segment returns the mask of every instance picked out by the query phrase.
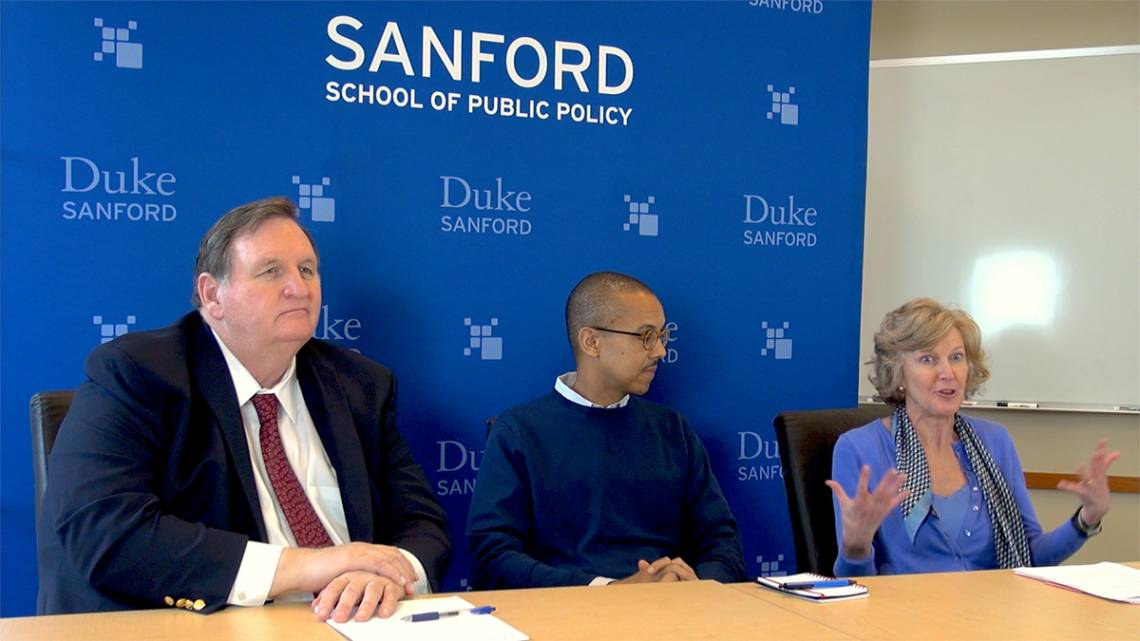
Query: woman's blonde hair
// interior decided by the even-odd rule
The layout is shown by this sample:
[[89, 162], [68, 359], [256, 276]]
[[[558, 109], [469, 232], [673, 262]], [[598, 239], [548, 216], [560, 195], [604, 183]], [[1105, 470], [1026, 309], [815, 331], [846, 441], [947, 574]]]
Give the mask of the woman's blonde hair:
[[915, 298], [886, 314], [874, 339], [874, 358], [866, 363], [872, 367], [868, 378], [883, 401], [900, 405], [906, 397], [901, 387], [903, 378], [903, 361], [905, 353], [929, 349], [954, 328], [962, 335], [968, 366], [965, 397], [971, 398], [989, 377], [989, 371], [984, 362], [987, 356], [982, 349], [980, 328], [970, 315], [963, 310], [949, 308], [930, 298]]

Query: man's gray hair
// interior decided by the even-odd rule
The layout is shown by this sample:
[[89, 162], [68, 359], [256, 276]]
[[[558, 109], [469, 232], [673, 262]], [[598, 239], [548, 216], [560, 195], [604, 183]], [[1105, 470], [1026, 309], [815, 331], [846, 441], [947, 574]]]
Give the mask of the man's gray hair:
[[297, 209], [292, 201], [285, 197], [272, 197], [238, 206], [226, 213], [210, 228], [200, 242], [196, 260], [194, 275], [194, 286], [191, 302], [196, 309], [201, 307], [202, 302], [197, 292], [197, 284], [200, 273], [208, 273], [217, 281], [227, 280], [231, 267], [231, 250], [234, 241], [244, 235], [254, 233], [261, 224], [270, 218], [285, 218], [296, 222], [308, 239], [319, 259], [319, 254], [311, 236], [307, 230], [299, 224]]

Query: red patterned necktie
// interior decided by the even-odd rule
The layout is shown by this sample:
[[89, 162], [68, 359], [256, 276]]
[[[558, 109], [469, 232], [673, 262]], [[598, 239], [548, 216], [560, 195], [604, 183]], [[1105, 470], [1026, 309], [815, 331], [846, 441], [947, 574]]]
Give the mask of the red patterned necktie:
[[252, 398], [260, 423], [260, 442], [263, 460], [275, 494], [298, 546], [313, 548], [331, 546], [332, 542], [299, 481], [285, 454], [278, 426], [277, 397], [272, 394], [257, 394]]

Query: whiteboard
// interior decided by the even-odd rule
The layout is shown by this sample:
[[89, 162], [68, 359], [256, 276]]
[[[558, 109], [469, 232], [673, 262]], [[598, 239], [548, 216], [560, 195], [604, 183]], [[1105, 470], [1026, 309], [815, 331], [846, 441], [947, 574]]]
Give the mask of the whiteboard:
[[[871, 68], [869, 85], [868, 172], [860, 362], [871, 359], [874, 335], [885, 313], [915, 296], [929, 296], [969, 311], [980, 324], [992, 376], [977, 398], [1104, 406], [1140, 404], [1140, 54]], [[859, 395], [874, 395], [865, 364], [860, 369]]]

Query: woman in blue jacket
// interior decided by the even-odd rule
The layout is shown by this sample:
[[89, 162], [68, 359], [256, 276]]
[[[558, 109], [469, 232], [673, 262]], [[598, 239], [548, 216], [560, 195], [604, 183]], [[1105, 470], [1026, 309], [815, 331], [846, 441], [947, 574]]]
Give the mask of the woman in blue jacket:
[[999, 424], [958, 413], [963, 400], [971, 397], [988, 377], [978, 326], [968, 314], [925, 298], [912, 300], [887, 314], [876, 336], [871, 380], [883, 399], [897, 407], [890, 416], [843, 434], [835, 446], [831, 479], [827, 483], [833, 492], [839, 553], [833, 569], [837, 576], [854, 576], [1056, 565], [1074, 553], [1088, 537], [1097, 533], [1110, 504], [1106, 472], [1120, 452], [1107, 453], [1104, 439], [1097, 445], [1088, 464], [1078, 469], [1079, 482], [1059, 481], [1058, 489], [1074, 494], [1081, 502], [1073, 517], [1050, 532], [1043, 532], [1032, 507], [1018, 455], [1008, 432]]

